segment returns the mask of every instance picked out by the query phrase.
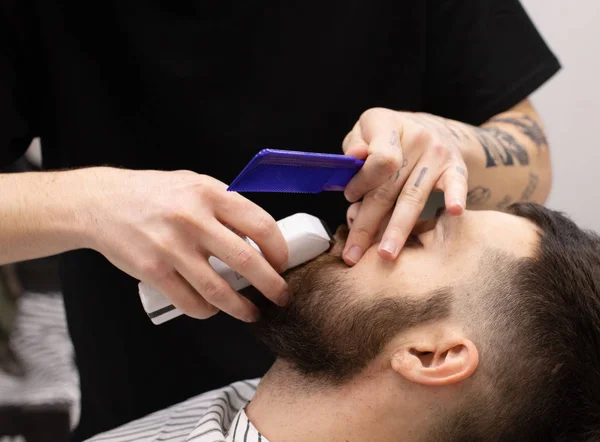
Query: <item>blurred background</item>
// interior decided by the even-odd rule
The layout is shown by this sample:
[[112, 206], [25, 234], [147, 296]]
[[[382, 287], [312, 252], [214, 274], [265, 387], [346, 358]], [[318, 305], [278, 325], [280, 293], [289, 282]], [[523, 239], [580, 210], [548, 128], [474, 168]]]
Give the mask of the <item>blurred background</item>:
[[567, 2], [563, 0], [521, 0], [538, 28], [562, 63], [563, 69], [558, 75], [533, 95], [533, 101], [545, 122], [552, 154], [554, 174], [553, 188], [547, 205], [552, 208], [565, 211], [580, 225], [600, 232], [600, 204], [596, 201], [597, 196], [600, 156], [599, 134], [600, 130], [600, 31], [597, 25], [600, 21], [600, 2], [596, 0], [578, 0]]
[[[71, 345], [66, 328], [55, 257], [0, 268], [0, 440], [18, 442], [64, 441], [78, 420], [79, 406], [78, 382]], [[600, 232], [600, 205], [595, 202], [600, 159], [598, 135], [600, 112], [600, 31], [597, 26], [600, 21], [600, 2], [596, 0], [580, 0], [569, 2], [562, 0], [521, 0], [550, 46], [562, 62], [563, 70], [532, 97], [546, 125], [554, 166], [554, 183], [548, 206], [567, 212], [578, 224]], [[35, 170], [41, 166], [40, 143], [34, 142], [27, 155], [10, 168], [11, 172]]]

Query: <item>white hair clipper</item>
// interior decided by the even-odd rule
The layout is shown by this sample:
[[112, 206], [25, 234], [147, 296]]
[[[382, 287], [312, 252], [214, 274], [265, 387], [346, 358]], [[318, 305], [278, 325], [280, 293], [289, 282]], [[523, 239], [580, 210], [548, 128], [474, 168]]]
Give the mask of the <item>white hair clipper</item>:
[[[278, 221], [277, 225], [281, 231], [289, 249], [288, 262], [288, 269], [310, 261], [328, 250], [332, 242], [332, 236], [325, 223], [315, 216], [299, 213]], [[183, 314], [180, 310], [171, 304], [170, 300], [141, 281], [138, 286], [142, 304], [148, 316], [155, 325], [161, 324]], [[216, 257], [210, 256], [209, 263], [216, 271], [236, 292], [251, 285], [247, 280]], [[260, 252], [258, 245], [248, 237], [244, 239]]]

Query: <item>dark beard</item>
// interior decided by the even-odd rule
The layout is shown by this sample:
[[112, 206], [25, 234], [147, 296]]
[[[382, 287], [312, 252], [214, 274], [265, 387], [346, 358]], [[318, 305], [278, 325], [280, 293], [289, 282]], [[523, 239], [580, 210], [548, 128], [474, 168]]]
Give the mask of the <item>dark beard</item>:
[[261, 309], [261, 318], [256, 325], [259, 337], [280, 358], [286, 361], [304, 376], [332, 384], [341, 384], [363, 370], [383, 349], [390, 340], [403, 330], [417, 324], [446, 316], [450, 309], [450, 298], [445, 290], [419, 300], [413, 300], [395, 293], [360, 293], [348, 274], [349, 269], [338, 254], [327, 253], [304, 265], [291, 270], [285, 277], [292, 291], [292, 300], [286, 308], [280, 308], [270, 303]]

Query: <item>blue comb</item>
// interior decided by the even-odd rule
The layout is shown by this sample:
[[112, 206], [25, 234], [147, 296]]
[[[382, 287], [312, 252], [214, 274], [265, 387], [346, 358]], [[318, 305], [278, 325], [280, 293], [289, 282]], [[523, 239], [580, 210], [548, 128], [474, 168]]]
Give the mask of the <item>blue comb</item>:
[[319, 193], [323, 191], [342, 191], [363, 165], [364, 161], [346, 155], [263, 149], [252, 159], [235, 179], [228, 188], [229, 191], [246, 192], [312, 193]]

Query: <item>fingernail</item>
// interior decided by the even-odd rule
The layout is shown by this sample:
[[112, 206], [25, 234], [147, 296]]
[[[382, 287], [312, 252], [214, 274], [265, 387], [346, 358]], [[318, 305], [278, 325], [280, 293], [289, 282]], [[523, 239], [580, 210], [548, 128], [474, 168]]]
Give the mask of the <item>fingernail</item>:
[[346, 255], [346, 258], [350, 261], [355, 264], [360, 260], [363, 254], [362, 250], [360, 247], [356, 246], [352, 246], [349, 250]]
[[395, 257], [396, 254], [398, 250], [398, 246], [396, 242], [393, 240], [391, 240], [387, 239], [389, 240], [384, 240], [379, 247], [380, 251], [384, 251], [391, 255], [391, 256]]
[[353, 194], [349, 192], [345, 192], [344, 195], [347, 201], [352, 202], [353, 202], [354, 198], [353, 199], [354, 195]]
[[461, 210], [464, 210], [464, 205], [461, 200], [457, 199], [455, 199], [455, 204], [459, 206]]
[[287, 289], [283, 291], [279, 298], [278, 303], [279, 306], [286, 306], [289, 302], [290, 298], [290, 294], [289, 289]]

